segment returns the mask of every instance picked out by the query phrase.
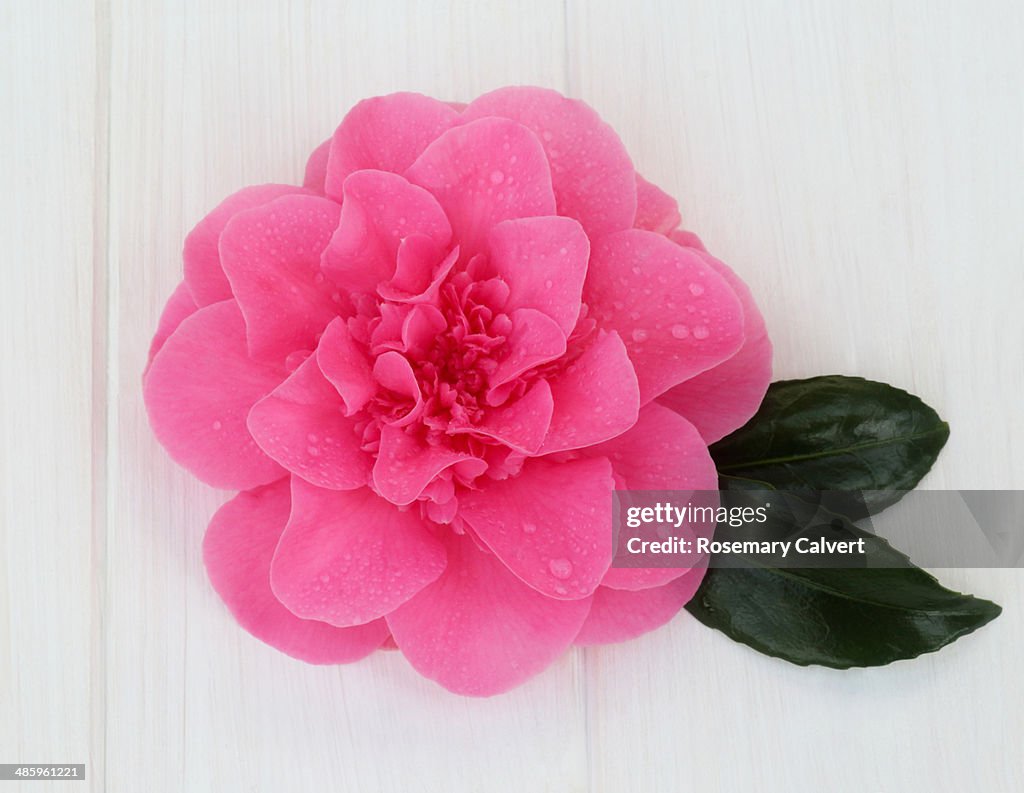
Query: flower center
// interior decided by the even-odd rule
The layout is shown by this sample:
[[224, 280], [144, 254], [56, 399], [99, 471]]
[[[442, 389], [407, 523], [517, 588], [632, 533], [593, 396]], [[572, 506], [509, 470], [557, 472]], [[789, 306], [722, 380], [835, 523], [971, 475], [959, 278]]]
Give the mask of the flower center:
[[507, 339], [512, 327], [510, 318], [491, 302], [497, 289], [492, 285], [469, 281], [464, 273], [443, 286], [440, 296], [441, 310], [446, 326], [423, 356], [413, 364], [424, 401], [423, 422], [432, 431], [464, 428], [478, 423], [482, 418], [491, 376], [508, 351]]

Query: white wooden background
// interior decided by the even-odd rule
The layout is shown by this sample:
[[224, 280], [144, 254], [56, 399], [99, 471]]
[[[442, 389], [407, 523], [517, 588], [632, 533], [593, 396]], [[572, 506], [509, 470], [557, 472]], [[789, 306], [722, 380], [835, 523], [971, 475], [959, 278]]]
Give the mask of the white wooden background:
[[587, 99], [619, 130], [641, 171], [679, 196], [687, 223], [747, 278], [762, 303], [775, 341], [779, 377], [844, 371], [886, 380], [920, 393], [952, 423], [952, 438], [926, 487], [1024, 488], [1024, 312], [1024, 99], [1024, 13], [1018, 0], [697, 2], [420, 0], [360, 2], [231, 0], [5, 0], [0, 6], [0, 346], [0, 515], [0, 762], [86, 762], [92, 791], [642, 791], [1021, 791], [1024, 713], [1020, 664], [1024, 643], [1024, 577], [1016, 571], [948, 570], [943, 580], [1003, 603], [1006, 613], [991, 626], [935, 655], [887, 668], [844, 673], [795, 667], [757, 655], [682, 615], [665, 629], [626, 645], [573, 652], [538, 679], [506, 696], [480, 701], [456, 698], [415, 675], [395, 653], [348, 667], [309, 668], [262, 645], [234, 626], [203, 575], [199, 538], [223, 495], [199, 486], [165, 457], [148, 430], [140, 395], [140, 372], [160, 307], [179, 278], [182, 236], [219, 198], [248, 183], [299, 180], [305, 155], [359, 98], [405, 88], [462, 101], [504, 83], [540, 83]]

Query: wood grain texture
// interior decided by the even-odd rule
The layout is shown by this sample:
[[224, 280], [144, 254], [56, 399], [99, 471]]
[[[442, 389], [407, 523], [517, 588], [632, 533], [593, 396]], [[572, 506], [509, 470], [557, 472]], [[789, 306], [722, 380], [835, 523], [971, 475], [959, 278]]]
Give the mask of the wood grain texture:
[[1024, 177], [1023, 12], [1015, 2], [657, 1], [400, 2], [109, 0], [15, 3], [0, 8], [0, 144], [7, 176], [0, 212], [2, 368], [0, 631], [0, 762], [89, 762], [90, 791], [605, 791], [747, 790], [919, 791], [1024, 789], [1014, 746], [1024, 734], [1024, 705], [1017, 660], [1024, 645], [1024, 577], [1016, 571], [940, 570], [944, 582], [1001, 602], [1007, 610], [992, 626], [932, 656], [874, 671], [802, 669], [756, 655], [683, 615], [663, 630], [626, 645], [572, 652], [541, 677], [506, 696], [482, 701], [455, 698], [416, 676], [396, 653], [341, 668], [308, 668], [260, 644], [236, 627], [204, 578], [200, 555], [201, 531], [224, 495], [202, 487], [170, 462], [148, 432], [139, 380], [158, 311], [180, 277], [180, 247], [187, 229], [224, 196], [246, 183], [299, 180], [305, 156], [363, 96], [406, 88], [460, 101], [509, 82], [547, 85], [586, 99], [620, 132], [641, 171], [679, 197], [686, 223], [748, 280], [764, 309], [776, 346], [779, 377], [843, 371], [886, 380], [920, 394], [951, 422], [953, 435], [926, 488], [1024, 488], [1023, 319], [1016, 305], [1024, 291]]
[[0, 7], [0, 147], [4, 184], [0, 202], [0, 454], [0, 752], [1, 762], [87, 763], [92, 735], [91, 641], [102, 630], [93, 603], [93, 576], [102, 573], [102, 560], [93, 556], [92, 497], [93, 491], [94, 206], [106, 204], [105, 194], [96, 177], [96, 32], [89, 3], [61, 10], [16, 3]]

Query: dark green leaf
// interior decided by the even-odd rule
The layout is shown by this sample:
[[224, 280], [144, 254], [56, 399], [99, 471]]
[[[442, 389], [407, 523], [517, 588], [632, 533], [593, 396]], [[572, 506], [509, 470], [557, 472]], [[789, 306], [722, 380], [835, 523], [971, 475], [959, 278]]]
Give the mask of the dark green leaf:
[[[891, 546], [836, 515], [829, 528], [845, 538], [871, 538], [864, 568], [772, 568], [756, 565], [748, 558], [741, 567], [711, 568], [695, 596], [686, 607], [700, 621], [757, 650], [800, 665], [816, 664], [836, 668], [878, 666], [937, 650], [997, 617], [1002, 609], [994, 603], [948, 590]], [[791, 527], [780, 525], [788, 520], [801, 521], [799, 500], [793, 498], [778, 525], [763, 527], [767, 535], [785, 536]]]
[[[770, 386], [757, 414], [743, 427], [712, 446], [710, 451], [724, 480], [756, 480], [756, 485], [791, 491], [866, 491], [863, 504], [858, 493], [845, 508], [834, 501], [829, 505], [856, 519], [868, 511], [875, 513], [915, 487], [931, 467], [948, 437], [949, 429], [936, 412], [917, 397], [886, 384], [853, 377], [833, 375], [777, 382]], [[723, 481], [723, 488], [744, 485], [740, 482]]]

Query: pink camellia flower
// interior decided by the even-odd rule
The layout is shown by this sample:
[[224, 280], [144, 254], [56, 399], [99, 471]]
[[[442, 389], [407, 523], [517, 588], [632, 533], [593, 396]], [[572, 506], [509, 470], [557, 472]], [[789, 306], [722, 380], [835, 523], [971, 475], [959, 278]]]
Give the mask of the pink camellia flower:
[[537, 674], [572, 645], [622, 641], [666, 623], [694, 593], [704, 569], [612, 569], [612, 489], [716, 489], [718, 480], [706, 446], [741, 425], [756, 411], [770, 378], [770, 346], [761, 317], [745, 285], [679, 226], [676, 201], [637, 175], [619, 138], [587, 105], [544, 89], [515, 87], [493, 91], [464, 107], [405, 92], [360, 102], [308, 162], [304, 187], [265, 185], [246, 188], [226, 199], [196, 226], [184, 244], [184, 281], [170, 298], [153, 342], [143, 390], [154, 433], [175, 460], [213, 487], [242, 491], [216, 513], [204, 539], [204, 558], [213, 584], [243, 628], [286, 653], [312, 663], [344, 663], [396, 645], [417, 671], [455, 692], [485, 696], [506, 690]]

